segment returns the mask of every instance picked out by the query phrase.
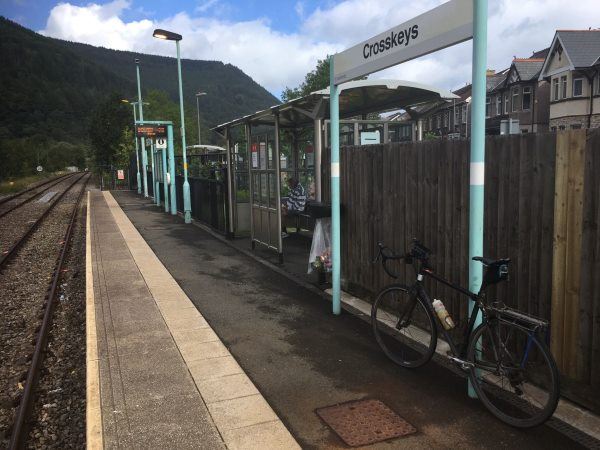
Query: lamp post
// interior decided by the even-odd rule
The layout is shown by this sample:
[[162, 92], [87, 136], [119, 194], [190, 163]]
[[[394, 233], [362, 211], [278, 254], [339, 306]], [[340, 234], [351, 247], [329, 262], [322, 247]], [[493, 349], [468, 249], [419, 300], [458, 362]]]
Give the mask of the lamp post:
[[197, 94], [196, 92], [197, 108], [197, 116], [198, 136], [198, 145], [201, 145], [201, 136], [200, 123], [199, 104], [199, 97], [202, 96], [207, 95], [206, 92], [198, 92]]
[[[145, 142], [145, 138], [141, 136], [142, 159], [143, 175], [143, 179], [144, 197], [148, 197], [147, 171], [146, 168], [148, 163]], [[135, 60], [137, 81], [138, 99], [139, 115], [140, 121], [144, 121], [143, 112], [143, 103], [141, 94], [140, 71], [139, 66], [140, 60], [136, 58]]]
[[179, 92], [180, 105], [181, 127], [182, 153], [184, 176], [183, 192], [184, 208], [184, 213], [185, 223], [191, 223], [191, 209], [190, 188], [188, 180], [187, 171], [186, 144], [185, 130], [184, 113], [181, 70], [180, 49], [179, 43], [182, 39], [182, 35], [161, 29], [155, 29], [153, 35], [155, 38], [174, 41], [176, 42], [177, 61]]

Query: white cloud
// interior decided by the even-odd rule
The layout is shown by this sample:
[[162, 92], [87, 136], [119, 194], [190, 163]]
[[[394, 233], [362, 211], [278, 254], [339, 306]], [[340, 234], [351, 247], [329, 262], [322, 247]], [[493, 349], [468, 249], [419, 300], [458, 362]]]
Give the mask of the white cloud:
[[[125, 10], [131, 7], [131, 0], [116, 0], [102, 5], [91, 3], [83, 7], [61, 2], [51, 10], [46, 26], [41, 32], [45, 35], [123, 50], [130, 50], [172, 56], [175, 50], [167, 43], [151, 38], [152, 30], [157, 27], [175, 30], [184, 36], [182, 54], [184, 58], [218, 60], [234, 64], [272, 92], [278, 93], [286, 86], [297, 86], [308, 71], [313, 69], [317, 60], [394, 26], [442, 3], [442, 0], [399, 1], [395, 0], [346, 0], [329, 7], [321, 7], [309, 12], [302, 1], [296, 2], [295, 11], [301, 21], [298, 30], [286, 33], [275, 30], [266, 18], [237, 22], [229, 21], [221, 14], [203, 17], [181, 12], [162, 20], [134, 20], [125, 22], [122, 17]], [[498, 69], [508, 67], [513, 56], [526, 56], [549, 45], [555, 29], [568, 28], [584, 29], [600, 26], [600, 10], [597, 6], [597, 0], [578, 0], [565, 7], [563, 0], [497, 0], [490, 3], [488, 30], [488, 67]], [[459, 45], [387, 70], [373, 76], [378, 77], [388, 76], [431, 84], [444, 88], [457, 88], [470, 79], [471, 63], [471, 43], [464, 43]], [[223, 4], [217, 0], [206, 0], [199, 3], [194, 14], [201, 14]]]

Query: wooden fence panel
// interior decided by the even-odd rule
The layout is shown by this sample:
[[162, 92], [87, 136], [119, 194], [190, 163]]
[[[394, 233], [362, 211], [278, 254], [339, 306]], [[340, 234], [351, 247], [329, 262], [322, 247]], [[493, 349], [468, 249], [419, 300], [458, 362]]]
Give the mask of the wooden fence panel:
[[[590, 131], [581, 130], [557, 133], [486, 137], [486, 156], [484, 230], [484, 255], [492, 258], [511, 257], [510, 280], [488, 289], [488, 295], [513, 307], [551, 321], [552, 348], [561, 369], [575, 384], [565, 387], [568, 394], [593, 408], [600, 405], [592, 392], [600, 392], [600, 231], [600, 130]], [[437, 273], [464, 286], [468, 284], [468, 240], [469, 142], [459, 140], [349, 147], [341, 148], [342, 254], [342, 278], [345, 289], [367, 298], [392, 281], [379, 266], [371, 264], [377, 241], [382, 241], [399, 253], [409, 249], [412, 238], [417, 238], [434, 251], [431, 262]], [[432, 297], [443, 299], [450, 313], [460, 322], [467, 317], [467, 301], [446, 287], [428, 282], [427, 287]], [[324, 152], [323, 171], [324, 201], [329, 199], [329, 173], [328, 152]], [[410, 267], [398, 263], [399, 282], [411, 282], [414, 275]]]
[[579, 334], [577, 354], [579, 355], [578, 366], [578, 380], [591, 385], [597, 396], [600, 396], [600, 130], [594, 130], [588, 133], [585, 152], [585, 163], [582, 242], [581, 263], [581, 281], [579, 311]]

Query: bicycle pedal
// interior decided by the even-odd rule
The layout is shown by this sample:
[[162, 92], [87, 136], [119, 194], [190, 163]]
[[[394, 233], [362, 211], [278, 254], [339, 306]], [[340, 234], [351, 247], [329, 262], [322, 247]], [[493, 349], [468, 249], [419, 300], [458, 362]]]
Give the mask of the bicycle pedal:
[[455, 363], [460, 366], [462, 370], [469, 370], [474, 367], [474, 364], [468, 361], [459, 358], [454, 356], [451, 352], [448, 352], [448, 356], [450, 360], [451, 360]]

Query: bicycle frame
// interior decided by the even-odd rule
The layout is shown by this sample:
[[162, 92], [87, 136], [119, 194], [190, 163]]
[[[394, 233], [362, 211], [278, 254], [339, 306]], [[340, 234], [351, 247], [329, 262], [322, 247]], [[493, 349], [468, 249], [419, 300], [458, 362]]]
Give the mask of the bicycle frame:
[[474, 329], [476, 317], [482, 309], [480, 305], [481, 299], [480, 295], [476, 294], [457, 285], [437, 275], [430, 269], [421, 267], [417, 272], [417, 279], [414, 286], [416, 287], [417, 295], [424, 299], [428, 308], [435, 318], [436, 314], [432, 306], [432, 301], [425, 289], [423, 285], [423, 276], [425, 275], [447, 286], [463, 295], [467, 296], [475, 302], [471, 312], [467, 328], [463, 337], [465, 345], [463, 349], [459, 351], [449, 332], [443, 327], [439, 327], [452, 351], [456, 357], [465, 358], [470, 337]]

